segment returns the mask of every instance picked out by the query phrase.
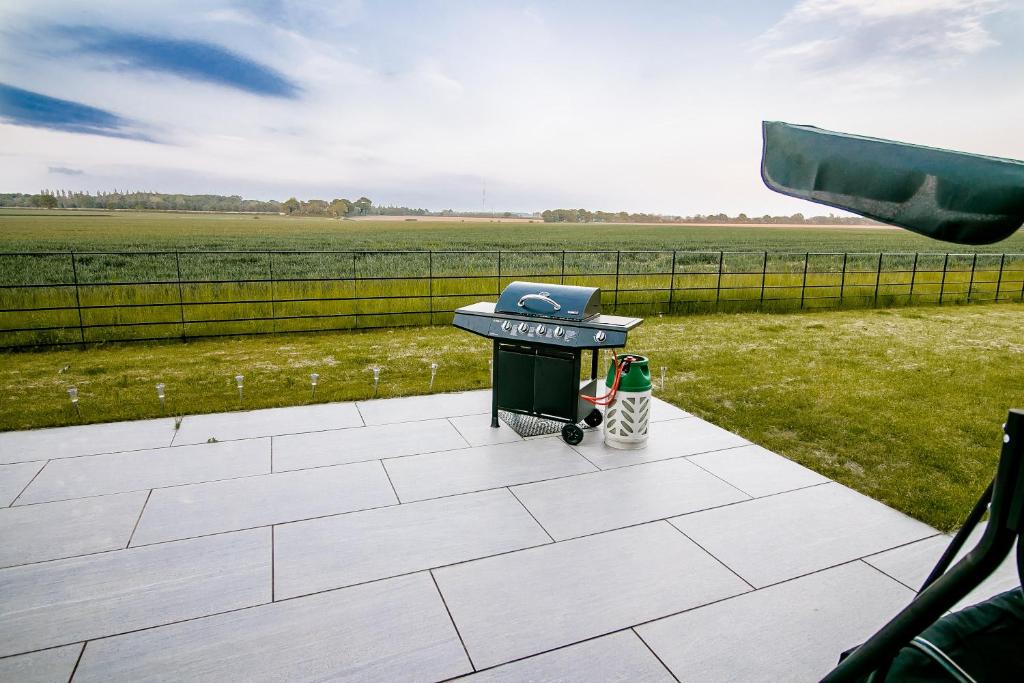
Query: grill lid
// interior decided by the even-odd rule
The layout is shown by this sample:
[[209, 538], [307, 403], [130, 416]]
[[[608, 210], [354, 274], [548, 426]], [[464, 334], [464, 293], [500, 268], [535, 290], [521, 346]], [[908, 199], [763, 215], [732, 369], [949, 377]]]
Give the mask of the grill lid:
[[598, 288], [518, 281], [514, 281], [503, 290], [495, 307], [495, 313], [526, 315], [571, 321], [586, 321], [600, 314], [601, 308], [600, 292]]

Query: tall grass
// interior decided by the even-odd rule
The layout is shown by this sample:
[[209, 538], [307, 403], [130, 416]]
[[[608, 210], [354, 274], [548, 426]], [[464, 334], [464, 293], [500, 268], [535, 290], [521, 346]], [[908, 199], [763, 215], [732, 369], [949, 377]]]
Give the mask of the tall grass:
[[605, 311], [638, 315], [715, 311], [768, 311], [1021, 300], [1024, 289], [1024, 254], [910, 254], [641, 251], [532, 251], [399, 252], [161, 252], [0, 254], [0, 346], [11, 347], [69, 343], [448, 324], [456, 307], [494, 297], [513, 279], [524, 279], [601, 287]]

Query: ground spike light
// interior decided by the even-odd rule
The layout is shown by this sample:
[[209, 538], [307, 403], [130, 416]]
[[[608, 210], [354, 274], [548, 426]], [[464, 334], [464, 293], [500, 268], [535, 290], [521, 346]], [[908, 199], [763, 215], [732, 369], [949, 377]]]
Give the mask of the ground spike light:
[[378, 366], [373, 366], [372, 368], [374, 385], [373, 396], [377, 397], [380, 376], [381, 368]]
[[240, 374], [235, 376], [235, 380], [237, 387], [239, 396], [239, 400], [240, 408], [244, 406], [243, 397], [243, 388], [244, 376]]
[[438, 367], [438, 363], [432, 362], [430, 366], [431, 372], [429, 386], [428, 390], [432, 390], [436, 375]]
[[156, 388], [157, 396], [159, 400], [161, 408], [161, 413], [165, 412], [165, 384], [161, 382], [156, 384]]
[[665, 386], [666, 368], [665, 366], [660, 366], [660, 390], [664, 390]]
[[319, 373], [310, 373], [311, 391], [311, 399], [315, 399], [315, 394], [318, 383], [319, 377]]
[[67, 392], [70, 400], [76, 412], [79, 416], [81, 415], [80, 410], [79, 404], [78, 391], [76, 387], [73, 386], [68, 388]]

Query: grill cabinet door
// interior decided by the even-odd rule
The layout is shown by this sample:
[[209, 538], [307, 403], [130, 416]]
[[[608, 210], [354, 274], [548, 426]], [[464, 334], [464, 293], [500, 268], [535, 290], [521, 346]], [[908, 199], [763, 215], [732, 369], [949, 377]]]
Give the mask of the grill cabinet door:
[[579, 380], [579, 366], [575, 354], [539, 349], [536, 356], [533, 377], [533, 408], [536, 413], [567, 419], [575, 418]]
[[534, 375], [534, 355], [530, 349], [519, 351], [504, 345], [499, 345], [498, 352], [498, 359], [494, 390], [497, 392], [497, 400], [499, 408], [524, 411], [533, 411]]

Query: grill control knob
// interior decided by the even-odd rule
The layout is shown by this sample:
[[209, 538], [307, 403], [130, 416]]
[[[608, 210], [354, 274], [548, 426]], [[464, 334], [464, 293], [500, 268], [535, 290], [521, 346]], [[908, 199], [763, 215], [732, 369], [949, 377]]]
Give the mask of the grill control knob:
[[539, 335], [544, 335], [546, 332], [546, 326], [542, 324], [539, 324], [536, 329], [536, 333]]
[[602, 330], [598, 330], [594, 335], [594, 340], [599, 343], [605, 341], [606, 337], [606, 333]]
[[511, 321], [506, 320], [502, 323], [502, 327], [506, 332], [510, 332], [511, 331], [513, 326]]
[[558, 326], [557, 325], [554, 329], [554, 335], [557, 337], [561, 337], [563, 336], [565, 331], [562, 327]]
[[523, 333], [527, 332], [529, 328], [529, 325], [525, 322], [521, 322], [518, 326], [518, 330]]

